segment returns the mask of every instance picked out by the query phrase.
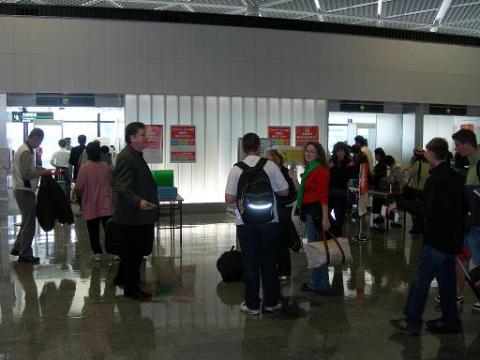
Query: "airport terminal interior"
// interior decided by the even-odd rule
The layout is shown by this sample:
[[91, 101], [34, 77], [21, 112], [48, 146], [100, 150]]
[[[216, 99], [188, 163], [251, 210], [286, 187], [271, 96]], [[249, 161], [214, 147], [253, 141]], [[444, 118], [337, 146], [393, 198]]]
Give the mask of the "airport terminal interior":
[[[433, 137], [447, 140], [451, 168], [460, 173], [469, 171], [469, 159], [458, 156], [452, 135], [461, 130], [480, 136], [480, 2], [459, 0], [327, 0], [175, 0], [54, 0], [8, 0], [0, 3], [0, 360], [61, 359], [282, 359], [381, 360], [480, 359], [480, 299], [467, 283], [456, 303], [462, 330], [450, 333], [401, 331], [389, 322], [402, 317], [417, 267], [422, 260], [423, 236], [418, 214], [390, 205], [412, 187], [413, 157], [423, 154]], [[282, 155], [291, 180], [301, 182], [306, 167], [304, 150], [310, 141], [320, 142], [330, 160], [341, 143], [357, 159], [367, 146], [373, 154], [373, 165], [383, 163], [386, 154], [394, 159], [377, 180], [356, 162], [345, 189], [345, 220], [337, 235], [349, 245], [352, 260], [328, 268], [328, 289], [320, 291], [309, 290], [308, 226], [292, 211], [295, 229], [303, 247], [290, 246], [291, 272], [279, 275], [280, 295], [279, 308], [255, 314], [240, 306], [246, 301], [244, 280], [225, 281], [217, 268], [219, 258], [234, 247], [241, 252], [234, 204], [225, 204], [227, 182], [232, 166], [245, 158], [241, 137], [252, 132], [259, 136], [261, 157], [273, 148]], [[153, 250], [140, 263], [141, 288], [152, 297], [130, 297], [118, 283], [119, 257], [106, 251], [104, 230], [100, 231], [101, 256], [92, 252], [85, 216], [75, 186], [72, 164], [59, 165], [56, 161], [61, 146], [67, 152], [78, 145], [78, 135], [85, 135], [87, 143], [98, 141], [109, 168], [115, 170], [117, 157], [126, 148], [125, 127], [139, 121], [147, 126], [143, 155], [158, 189], [159, 218], [154, 226]], [[16, 256], [14, 245], [23, 221], [14, 191], [16, 155], [35, 127], [44, 130], [43, 142], [31, 152], [36, 166], [56, 171], [53, 176], [73, 216], [72, 224], [56, 222], [47, 232], [38, 221], [32, 243], [33, 257]], [[432, 281], [423, 317], [424, 321], [442, 317], [438, 282]], [[406, 177], [402, 184], [388, 180], [396, 167]], [[330, 211], [332, 225], [336, 221], [335, 212]], [[358, 150], [350, 148], [363, 138]]]

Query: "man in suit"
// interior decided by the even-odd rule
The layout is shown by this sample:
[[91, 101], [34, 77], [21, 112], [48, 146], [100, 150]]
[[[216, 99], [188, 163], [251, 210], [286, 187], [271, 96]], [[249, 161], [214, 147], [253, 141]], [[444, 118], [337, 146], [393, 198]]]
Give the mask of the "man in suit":
[[119, 153], [113, 175], [114, 201], [113, 221], [121, 226], [124, 237], [124, 248], [121, 255], [121, 260], [115, 282], [116, 286], [124, 286], [124, 296], [139, 299], [146, 299], [152, 295], [140, 289], [140, 267], [144, 256], [149, 255], [152, 251], [154, 235], [154, 224], [159, 217], [158, 196], [156, 184], [149, 168], [143, 157], [142, 151], [146, 148], [145, 135], [145, 124], [138, 122], [132, 122], [125, 128], [125, 141], [128, 145]]
[[82, 155], [82, 154], [86, 147], [86, 136], [84, 135], [79, 135], [78, 137], [78, 141], [79, 145], [72, 148], [70, 152], [69, 163], [71, 165], [74, 167], [73, 177], [74, 181], [76, 180], [81, 164], [79, 164], [79, 161]]

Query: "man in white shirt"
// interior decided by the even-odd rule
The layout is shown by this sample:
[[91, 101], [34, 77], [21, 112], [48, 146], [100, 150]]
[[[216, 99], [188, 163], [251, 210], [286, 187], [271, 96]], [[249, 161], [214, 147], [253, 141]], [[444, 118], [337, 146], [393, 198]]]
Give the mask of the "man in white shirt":
[[[264, 163], [263, 170], [267, 175], [272, 190], [273, 210], [273, 215], [264, 222], [252, 223], [246, 215], [248, 211], [244, 208], [249, 205], [242, 199], [237, 198], [242, 190], [238, 188], [239, 181], [244, 170], [238, 165], [245, 166], [240, 164], [233, 167], [229, 174], [225, 194], [225, 203], [236, 203], [237, 207], [235, 211], [236, 217], [237, 233], [239, 238], [244, 264], [245, 300], [240, 306], [241, 311], [256, 315], [260, 315], [260, 275], [261, 277], [264, 297], [263, 302], [263, 312], [273, 312], [279, 310], [281, 306], [279, 301], [280, 295], [280, 287], [277, 268], [277, 257], [279, 241], [278, 228], [278, 218], [276, 200], [273, 193], [279, 196], [288, 196], [288, 185], [278, 167], [269, 160]], [[249, 167], [255, 167], [259, 161], [265, 161], [260, 159], [260, 140], [257, 134], [249, 133], [242, 138], [242, 145], [247, 157], [242, 161]], [[263, 207], [258, 206], [259, 213]]]
[[57, 175], [56, 176], [57, 180], [61, 178], [64, 178], [69, 188], [70, 182], [70, 166], [69, 162], [70, 152], [66, 147], [67, 143], [66, 139], [62, 139], [57, 142], [61, 150], [56, 151], [52, 156], [50, 163], [57, 171]]

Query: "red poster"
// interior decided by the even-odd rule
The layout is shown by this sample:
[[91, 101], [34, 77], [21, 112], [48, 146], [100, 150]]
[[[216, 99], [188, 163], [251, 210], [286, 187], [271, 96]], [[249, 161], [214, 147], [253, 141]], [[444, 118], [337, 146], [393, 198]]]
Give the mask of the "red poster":
[[170, 148], [170, 163], [192, 163], [196, 162], [196, 135], [195, 126], [189, 125], [171, 125]]
[[144, 156], [145, 160], [149, 163], [163, 163], [163, 125], [146, 125], [146, 142], [147, 146], [144, 150]]
[[311, 141], [319, 141], [319, 127], [317, 126], [296, 126], [295, 129], [295, 145], [298, 146], [303, 146], [307, 143]]
[[288, 146], [290, 145], [291, 133], [291, 128], [287, 126], [269, 126], [268, 129], [268, 138], [272, 140], [272, 145], [278, 145], [282, 146], [283, 145]]
[[469, 123], [467, 124], [462, 124], [460, 125], [460, 129], [467, 129], [473, 131], [474, 131], [474, 124]]

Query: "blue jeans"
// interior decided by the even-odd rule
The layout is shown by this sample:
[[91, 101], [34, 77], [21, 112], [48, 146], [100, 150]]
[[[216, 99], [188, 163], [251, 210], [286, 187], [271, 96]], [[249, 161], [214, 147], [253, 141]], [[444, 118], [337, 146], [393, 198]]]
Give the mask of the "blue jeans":
[[467, 235], [465, 235], [464, 243], [470, 252], [471, 254], [473, 264], [476, 266], [480, 265], [480, 227], [478, 226], [472, 226], [469, 230]]
[[278, 223], [268, 223], [264, 224], [247, 224], [237, 226], [237, 233], [239, 238], [243, 260], [245, 289], [245, 302], [248, 308], [252, 310], [259, 310], [261, 300], [259, 295], [260, 289], [260, 276], [262, 281], [264, 300], [262, 305], [272, 307], [278, 304], [280, 297], [280, 286], [277, 267], [277, 262], [279, 242]]
[[[321, 266], [321, 267], [315, 268], [310, 271], [310, 276], [309, 287], [314, 291], [326, 291], [329, 287], [328, 266]], [[319, 240], [319, 234], [315, 227], [312, 215], [306, 214], [306, 218], [307, 236], [308, 242], [314, 242]]]
[[432, 280], [436, 278], [438, 284], [441, 301], [440, 303], [442, 314], [442, 318], [446, 325], [454, 327], [459, 325], [459, 321], [456, 303], [456, 285], [455, 262], [455, 256], [446, 254], [439, 251], [428, 246], [424, 246], [422, 250], [422, 255], [410, 287], [407, 304], [404, 311], [409, 325], [420, 330], [422, 322], [422, 318]]

